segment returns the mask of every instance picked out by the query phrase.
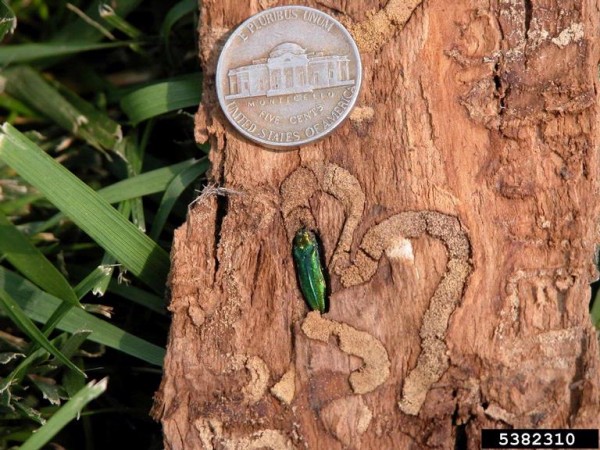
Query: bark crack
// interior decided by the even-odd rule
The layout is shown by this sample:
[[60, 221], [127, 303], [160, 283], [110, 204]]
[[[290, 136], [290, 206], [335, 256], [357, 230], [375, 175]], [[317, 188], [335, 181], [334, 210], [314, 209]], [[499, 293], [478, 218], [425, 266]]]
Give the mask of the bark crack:
[[530, 28], [532, 16], [532, 11], [533, 9], [531, 0], [524, 0], [524, 36], [526, 40], [530, 29]]
[[506, 108], [505, 98], [506, 96], [506, 91], [503, 86], [503, 83], [501, 75], [501, 63], [499, 59], [494, 66], [494, 74], [493, 78], [495, 89], [495, 95], [498, 99], [498, 115], [500, 116], [504, 115]]
[[587, 340], [585, 334], [580, 337], [581, 346], [579, 354], [575, 361], [575, 372], [573, 376], [573, 381], [569, 387], [570, 391], [569, 406], [569, 424], [571, 427], [576, 426], [576, 419], [582, 404], [583, 396], [583, 391], [581, 385], [585, 376], [585, 368], [587, 352]]
[[216, 201], [217, 205], [215, 221], [214, 249], [215, 259], [215, 274], [218, 273], [220, 264], [220, 259], [218, 256], [218, 250], [221, 237], [221, 233], [222, 225], [224, 219], [228, 211], [229, 201], [226, 196], [217, 196]]
[[413, 14], [415, 9], [421, 4], [423, 0], [389, 0], [385, 7], [374, 13], [367, 19], [362, 22], [348, 25], [349, 30], [355, 39], [360, 50], [364, 52], [374, 52], [380, 49], [385, 43], [389, 41], [396, 31], [402, 29]]
[[434, 123], [435, 123], [432, 112], [431, 111], [431, 107], [430, 102], [423, 85], [422, 77], [419, 77], [420, 94], [425, 104], [427, 113], [428, 121], [427, 121], [429, 128], [429, 136], [432, 143], [435, 148], [435, 142], [437, 133], [436, 132]]

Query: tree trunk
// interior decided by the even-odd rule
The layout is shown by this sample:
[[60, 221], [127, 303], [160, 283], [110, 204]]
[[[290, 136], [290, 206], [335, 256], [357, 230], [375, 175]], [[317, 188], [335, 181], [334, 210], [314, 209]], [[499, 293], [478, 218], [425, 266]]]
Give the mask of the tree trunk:
[[[589, 318], [590, 283], [596, 276], [594, 257], [598, 218], [599, 120], [597, 68], [600, 7], [599, 0], [494, 0], [422, 1], [418, 0], [308, 1], [304, 3], [336, 16], [351, 31], [361, 51], [364, 79], [358, 103], [350, 118], [328, 138], [298, 150], [278, 152], [259, 147], [242, 138], [226, 120], [216, 101], [214, 74], [219, 51], [229, 32], [250, 15], [285, 2], [271, 1], [202, 0], [199, 53], [205, 75], [203, 101], [196, 120], [197, 141], [211, 140], [212, 181], [221, 188], [206, 193], [193, 205], [186, 223], [175, 234], [170, 282], [173, 319], [163, 381], [153, 411], [164, 427], [166, 449], [272, 448], [325, 449], [479, 448], [481, 428], [599, 428], [600, 363], [597, 337]], [[317, 230], [323, 242], [331, 289], [328, 314], [309, 313], [297, 285], [291, 252], [291, 237], [302, 224]]]

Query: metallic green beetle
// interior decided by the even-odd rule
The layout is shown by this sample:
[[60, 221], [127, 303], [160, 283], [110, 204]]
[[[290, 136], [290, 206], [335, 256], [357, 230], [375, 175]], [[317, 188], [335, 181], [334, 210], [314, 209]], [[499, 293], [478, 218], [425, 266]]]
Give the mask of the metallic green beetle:
[[305, 299], [312, 309], [320, 311], [322, 314], [326, 309], [326, 284], [321, 263], [319, 244], [314, 232], [301, 227], [296, 234], [293, 243], [293, 254], [300, 287]]

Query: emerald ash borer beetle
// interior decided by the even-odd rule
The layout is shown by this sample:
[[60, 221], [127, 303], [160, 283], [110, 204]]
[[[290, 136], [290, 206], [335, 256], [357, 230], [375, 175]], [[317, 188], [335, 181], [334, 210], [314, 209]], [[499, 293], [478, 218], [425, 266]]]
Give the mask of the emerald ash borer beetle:
[[305, 228], [301, 228], [296, 234], [293, 241], [293, 253], [299, 285], [303, 295], [310, 307], [323, 313], [326, 309], [326, 283], [323, 271], [321, 258], [320, 243], [314, 232]]

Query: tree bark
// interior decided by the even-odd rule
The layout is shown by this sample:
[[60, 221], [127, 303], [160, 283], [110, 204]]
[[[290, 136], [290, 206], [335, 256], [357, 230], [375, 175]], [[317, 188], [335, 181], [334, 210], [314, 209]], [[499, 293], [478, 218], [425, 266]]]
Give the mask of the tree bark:
[[[205, 193], [192, 207], [186, 223], [175, 233], [170, 281], [173, 318], [163, 380], [153, 410], [164, 426], [166, 449], [272, 448], [328, 449], [479, 448], [481, 428], [539, 428], [600, 427], [600, 364], [597, 337], [589, 318], [590, 282], [595, 279], [594, 252], [598, 241], [599, 139], [598, 79], [600, 4], [599, 0], [459, 0], [450, 2], [421, 0], [309, 1], [303, 3], [334, 15], [348, 27], [361, 49], [364, 79], [359, 100], [349, 119], [328, 138], [298, 150], [279, 152], [262, 148], [242, 138], [227, 122], [216, 101], [214, 74], [219, 50], [230, 31], [251, 14], [286, 2], [272, 1], [203, 0], [200, 18], [200, 57], [205, 75], [203, 101], [196, 118], [196, 140], [211, 142], [212, 180], [219, 188]], [[329, 313], [309, 313], [297, 286], [291, 254], [291, 236], [301, 224], [317, 229], [323, 241], [331, 288]]]

